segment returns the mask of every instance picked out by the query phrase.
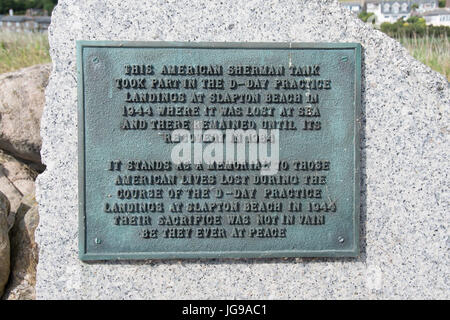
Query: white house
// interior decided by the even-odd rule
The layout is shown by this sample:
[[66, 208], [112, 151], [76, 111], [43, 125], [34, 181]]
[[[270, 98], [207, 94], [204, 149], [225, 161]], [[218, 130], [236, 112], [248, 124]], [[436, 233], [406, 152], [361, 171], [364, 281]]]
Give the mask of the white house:
[[422, 13], [439, 8], [438, 3], [440, 1], [436, 0], [420, 0], [422, 1], [416, 0], [418, 1], [411, 1], [419, 6], [418, 7], [415, 12]]
[[15, 32], [29, 32], [33, 31], [46, 32], [50, 24], [51, 20], [50, 16], [42, 16], [44, 17], [39, 16], [35, 17], [23, 16], [0, 16], [0, 30], [5, 30]]
[[371, 12], [375, 14], [377, 23], [389, 22], [392, 23], [396, 22], [400, 18], [406, 19], [410, 17], [413, 10], [422, 15], [425, 12], [439, 8], [438, 7], [438, 0], [365, 0], [365, 8], [367, 12]]
[[357, 14], [359, 14], [362, 10], [363, 12], [363, 5], [361, 1], [356, 1], [352, 2], [342, 2], [342, 5], [351, 11]]
[[434, 10], [423, 13], [422, 15], [425, 19], [427, 24], [433, 25], [436, 26], [449, 26], [450, 28], [450, 9], [448, 8], [439, 8]]

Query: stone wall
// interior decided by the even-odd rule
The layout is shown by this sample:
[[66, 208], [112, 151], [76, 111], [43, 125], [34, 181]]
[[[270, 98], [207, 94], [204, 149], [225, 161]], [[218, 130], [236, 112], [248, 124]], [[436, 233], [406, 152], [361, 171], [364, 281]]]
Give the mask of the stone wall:
[[38, 174], [43, 171], [45, 167], [40, 160], [41, 139], [40, 134], [40, 121], [44, 104], [44, 90], [47, 85], [51, 69], [50, 65], [39, 65], [17, 71], [0, 75], [0, 212], [0, 296], [4, 299], [35, 299], [35, 286], [36, 268], [38, 257], [37, 247], [34, 240], [34, 232], [37, 226], [39, 218], [35, 193], [35, 180]]

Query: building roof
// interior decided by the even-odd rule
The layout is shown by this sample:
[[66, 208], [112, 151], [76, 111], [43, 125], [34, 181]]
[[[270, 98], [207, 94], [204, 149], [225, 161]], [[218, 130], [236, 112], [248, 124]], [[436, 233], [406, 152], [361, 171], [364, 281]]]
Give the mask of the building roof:
[[32, 21], [36, 22], [40, 24], [50, 24], [51, 20], [51, 16], [36, 16], [32, 17], [28, 16], [11, 16], [7, 15], [1, 16], [0, 14], [0, 21], [9, 22], [19, 22]]
[[39, 16], [37, 17], [33, 17], [33, 19], [35, 22], [42, 23], [46, 23], [50, 24], [51, 22], [51, 17], [47, 16]]
[[450, 9], [446, 8], [440, 8], [432, 10], [422, 13], [422, 16], [428, 16], [445, 15], [450, 15]]
[[1, 19], [1, 21], [8, 22], [22, 22], [32, 20], [32, 18], [25, 16], [3, 16]]

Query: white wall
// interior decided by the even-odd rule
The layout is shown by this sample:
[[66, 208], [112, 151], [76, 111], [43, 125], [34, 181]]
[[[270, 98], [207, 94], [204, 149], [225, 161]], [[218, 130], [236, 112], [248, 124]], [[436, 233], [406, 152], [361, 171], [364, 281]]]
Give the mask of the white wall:
[[427, 24], [431, 24], [435, 26], [443, 25], [444, 26], [450, 26], [450, 14], [448, 15], [443, 15], [429, 16], [425, 17], [426, 22]]

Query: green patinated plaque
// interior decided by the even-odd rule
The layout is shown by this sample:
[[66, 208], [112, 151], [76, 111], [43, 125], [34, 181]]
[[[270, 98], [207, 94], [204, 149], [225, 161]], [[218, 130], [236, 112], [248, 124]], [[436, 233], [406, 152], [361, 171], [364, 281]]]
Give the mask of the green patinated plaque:
[[359, 144], [361, 89], [361, 45], [352, 43], [219, 43], [78, 41], [77, 45], [78, 65], [79, 187], [79, 255], [82, 260], [173, 258], [352, 257], [359, 255], [359, 169], [360, 163]]

